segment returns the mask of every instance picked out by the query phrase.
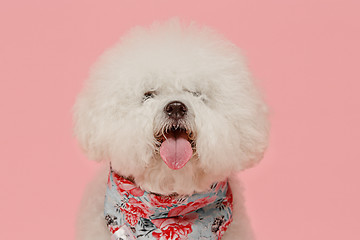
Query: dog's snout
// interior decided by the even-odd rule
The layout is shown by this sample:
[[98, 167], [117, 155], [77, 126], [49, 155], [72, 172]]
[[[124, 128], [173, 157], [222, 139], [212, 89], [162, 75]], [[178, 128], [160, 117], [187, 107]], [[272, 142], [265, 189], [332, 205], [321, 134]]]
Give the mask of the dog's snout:
[[169, 117], [174, 119], [177, 120], [183, 118], [185, 114], [186, 114], [188, 109], [187, 108], [185, 104], [179, 101], [172, 101], [165, 106], [164, 111]]

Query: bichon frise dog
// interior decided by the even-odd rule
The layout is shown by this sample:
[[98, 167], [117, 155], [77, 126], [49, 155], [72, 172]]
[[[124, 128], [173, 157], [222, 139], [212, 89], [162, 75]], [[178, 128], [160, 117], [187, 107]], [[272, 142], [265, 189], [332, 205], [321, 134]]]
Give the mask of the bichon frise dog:
[[91, 159], [108, 162], [106, 173], [101, 175], [91, 184], [84, 198], [78, 221], [78, 239], [84, 240], [157, 239], [203, 239], [250, 240], [254, 238], [244, 206], [241, 187], [235, 173], [256, 164], [262, 157], [267, 144], [268, 126], [266, 107], [259, 95], [237, 47], [210, 29], [192, 24], [184, 26], [177, 19], [162, 23], [156, 23], [148, 28], [137, 27], [124, 36], [118, 44], [104, 53], [90, 74], [90, 78], [75, 104], [74, 111], [75, 133], [83, 149]]

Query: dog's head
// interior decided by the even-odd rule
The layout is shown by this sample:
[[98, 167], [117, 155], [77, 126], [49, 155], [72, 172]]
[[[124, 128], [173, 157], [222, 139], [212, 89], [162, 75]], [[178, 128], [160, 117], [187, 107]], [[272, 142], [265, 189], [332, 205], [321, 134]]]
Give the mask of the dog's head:
[[222, 180], [233, 172], [249, 167], [260, 160], [267, 145], [268, 124], [266, 116], [266, 108], [257, 91], [246, 68], [243, 58], [235, 46], [207, 28], [201, 28], [194, 25], [184, 27], [177, 21], [171, 21], [163, 24], [155, 24], [149, 28], [136, 28], [122, 38], [119, 44], [105, 52], [91, 72], [89, 81], [78, 98], [74, 108], [75, 132], [83, 148], [90, 158], [97, 160], [110, 160], [114, 170], [125, 176], [134, 178], [136, 183], [146, 190], [162, 194], [178, 193], [185, 194], [203, 190], [215, 181]]

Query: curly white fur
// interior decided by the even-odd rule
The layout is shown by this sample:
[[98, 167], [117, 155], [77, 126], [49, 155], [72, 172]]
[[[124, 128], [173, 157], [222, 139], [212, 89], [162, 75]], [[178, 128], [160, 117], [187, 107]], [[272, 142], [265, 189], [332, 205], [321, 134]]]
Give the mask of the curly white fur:
[[[237, 172], [253, 165], [261, 159], [267, 145], [268, 125], [265, 106], [255, 87], [238, 48], [210, 29], [192, 24], [184, 26], [177, 19], [162, 23], [156, 23], [148, 28], [137, 27], [124, 36], [119, 43], [104, 53], [93, 69], [84, 89], [78, 98], [74, 108], [75, 133], [83, 149], [91, 159], [110, 161], [114, 170], [122, 175], [134, 177], [136, 183], [145, 190], [165, 195], [173, 193], [188, 194], [205, 190], [214, 182], [225, 179]], [[170, 102], [175, 100], [183, 102], [189, 110], [182, 123], [191, 134], [195, 142], [193, 158], [180, 170], [172, 170], [161, 160], [157, 135], [161, 134], [170, 123], [163, 109]], [[110, 238], [102, 214], [105, 180], [100, 176], [100, 183], [94, 183], [84, 199], [85, 208], [80, 216], [79, 239], [88, 239], [105, 240]], [[234, 193], [236, 207], [234, 221], [223, 239], [253, 239], [243, 206], [239, 183], [234, 184], [235, 178], [230, 183]], [[143, 95], [150, 92], [150, 96]]]

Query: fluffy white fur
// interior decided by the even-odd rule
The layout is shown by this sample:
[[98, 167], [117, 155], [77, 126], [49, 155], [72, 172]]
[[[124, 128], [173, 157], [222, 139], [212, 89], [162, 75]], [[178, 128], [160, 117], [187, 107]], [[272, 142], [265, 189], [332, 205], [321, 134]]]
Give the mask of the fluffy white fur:
[[[253, 165], [260, 160], [267, 145], [268, 125], [265, 106], [252, 81], [243, 59], [237, 47], [210, 29], [192, 24], [185, 26], [175, 19], [164, 23], [156, 23], [148, 28], [136, 27], [123, 37], [120, 42], [104, 53], [94, 67], [84, 89], [78, 98], [74, 108], [75, 133], [83, 149], [91, 159], [110, 161], [114, 170], [121, 175], [134, 177], [136, 183], [144, 190], [166, 195], [171, 193], [190, 194], [206, 190], [214, 182], [230, 178], [230, 184], [234, 194], [234, 219], [223, 239], [228, 240], [252, 240], [253, 235], [244, 209], [240, 183], [235, 176], [237, 172]], [[160, 158], [157, 137], [171, 124], [163, 110], [166, 104], [175, 100], [183, 102], [189, 109], [181, 124], [192, 132], [196, 145], [193, 156], [183, 169], [171, 170]], [[78, 240], [110, 240], [110, 234], [106, 228], [103, 212], [103, 205], [108, 167], [90, 185], [87, 193], [84, 198], [78, 222]], [[151, 91], [152, 97], [144, 100], [144, 93]]]

